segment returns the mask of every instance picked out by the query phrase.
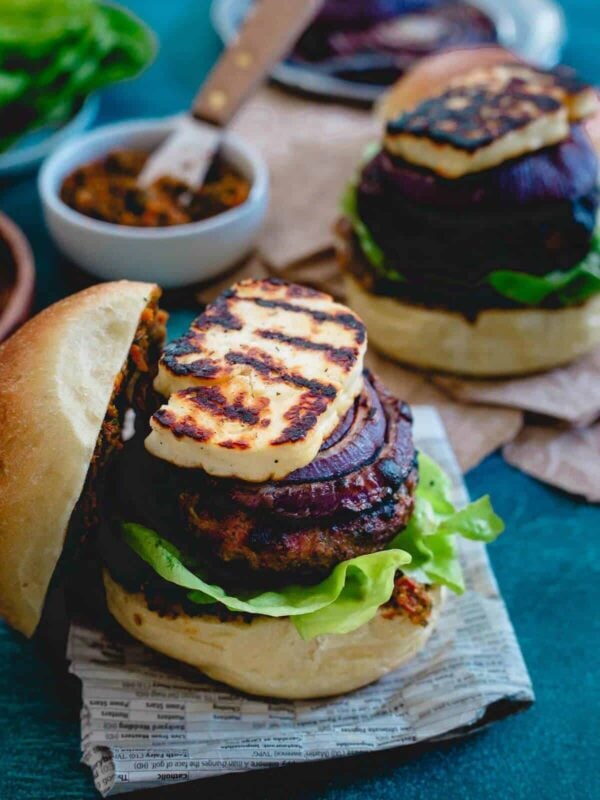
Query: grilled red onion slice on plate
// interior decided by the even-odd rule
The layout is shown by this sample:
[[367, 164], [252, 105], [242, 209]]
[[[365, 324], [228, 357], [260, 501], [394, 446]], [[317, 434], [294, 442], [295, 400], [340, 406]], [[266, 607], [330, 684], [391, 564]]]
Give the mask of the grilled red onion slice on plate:
[[354, 53], [373, 52], [397, 54], [400, 60], [406, 60], [406, 67], [417, 57], [422, 57], [448, 47], [479, 43], [491, 43], [497, 41], [496, 27], [491, 18], [481, 10], [469, 4], [456, 0], [452, 3], [428, 3], [414, 4], [412, 9], [407, 8], [404, 13], [393, 18], [382, 19], [375, 25], [365, 30], [351, 31], [340, 31], [331, 37], [331, 48], [339, 55], [349, 55]]
[[433, 4], [431, 0], [368, 0], [326, 0], [312, 25], [326, 24], [337, 28], [350, 27], [366, 27], [397, 16], [407, 12], [429, 7]]

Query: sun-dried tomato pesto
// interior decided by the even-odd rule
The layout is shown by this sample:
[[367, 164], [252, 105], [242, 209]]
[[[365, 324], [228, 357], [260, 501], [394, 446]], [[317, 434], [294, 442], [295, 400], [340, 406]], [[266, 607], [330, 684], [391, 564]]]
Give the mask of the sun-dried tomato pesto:
[[396, 577], [393, 594], [387, 604], [383, 606], [382, 615], [386, 618], [390, 619], [397, 615], [404, 615], [414, 624], [424, 626], [428, 624], [432, 609], [432, 602], [428, 586], [420, 583], [399, 572]]
[[119, 150], [110, 153], [102, 158], [79, 167], [66, 177], [61, 188], [61, 198], [68, 206], [85, 215], [103, 221], [121, 225], [144, 227], [164, 227], [192, 223], [210, 218], [240, 205], [246, 201], [250, 190], [250, 183], [240, 172], [220, 157], [216, 158], [209, 171], [201, 188], [193, 189], [178, 179], [166, 177], [156, 180], [147, 190], [137, 186], [137, 179], [148, 156], [145, 152], [130, 150]]
[[145, 410], [149, 402], [149, 395], [153, 390], [152, 386], [157, 370], [158, 361], [166, 335], [167, 314], [158, 307], [158, 297], [151, 298], [146, 308], [142, 313], [129, 353], [128, 358], [115, 380], [112, 393], [89, 467], [85, 485], [79, 503], [80, 516], [86, 530], [95, 527], [99, 522], [98, 509], [99, 492], [102, 492], [102, 477], [108, 464], [116, 452], [123, 447], [122, 430], [125, 410], [129, 407], [139, 410]]

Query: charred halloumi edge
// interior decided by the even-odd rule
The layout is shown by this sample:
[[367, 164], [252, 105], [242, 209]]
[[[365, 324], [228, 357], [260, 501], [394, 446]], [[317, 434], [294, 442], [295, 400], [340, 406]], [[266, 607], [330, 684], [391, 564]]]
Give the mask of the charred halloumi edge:
[[563, 141], [569, 135], [569, 126], [566, 110], [562, 108], [555, 112], [507, 134], [490, 144], [482, 147], [473, 152], [463, 150], [449, 144], [437, 142], [421, 136], [405, 135], [399, 136], [386, 136], [385, 149], [393, 155], [400, 157], [412, 164], [430, 169], [443, 177], [453, 179], [459, 178], [467, 174], [485, 171], [517, 157]]
[[515, 79], [523, 80], [532, 90], [545, 92], [559, 101], [566, 108], [570, 122], [578, 122], [594, 114], [599, 108], [598, 92], [596, 88], [580, 80], [570, 68], [560, 66], [549, 70], [541, 70], [525, 64], [513, 63], [506, 63], [474, 69], [465, 74], [454, 79], [448, 86], [492, 85], [500, 92]]
[[[556, 73], [539, 71], [523, 65], [495, 65], [476, 69], [458, 78], [442, 93], [422, 102], [414, 109], [388, 125], [384, 145], [387, 151], [415, 165], [425, 167], [447, 178], [458, 178], [464, 175], [490, 169], [516, 157], [559, 143], [569, 137], [571, 121], [581, 120], [598, 109], [597, 93], [590, 87], [575, 81], [561, 83]], [[500, 103], [506, 103], [505, 129], [494, 135], [484, 129], [481, 144], [474, 113], [478, 112], [478, 122], [483, 126], [496, 124]], [[421, 124], [421, 130], [411, 134], [410, 127]], [[512, 97], [514, 118], [510, 119]], [[433, 119], [428, 127], [428, 115]]]
[[281, 479], [311, 462], [362, 390], [364, 357], [367, 343], [364, 325], [354, 313], [325, 294], [304, 287], [268, 280], [240, 282], [218, 298], [193, 324], [186, 335], [167, 347], [161, 359], [154, 388], [169, 401], [151, 418], [151, 432], [145, 443], [149, 452], [180, 467], [199, 468], [212, 475], [256, 482]]

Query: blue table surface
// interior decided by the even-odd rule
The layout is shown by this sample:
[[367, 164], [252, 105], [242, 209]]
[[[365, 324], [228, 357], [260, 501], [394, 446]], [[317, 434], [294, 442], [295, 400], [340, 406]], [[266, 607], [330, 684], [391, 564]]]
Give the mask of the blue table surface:
[[[480, 798], [560, 798], [564, 800], [600, 798], [598, 737], [600, 654], [600, 510], [543, 485], [507, 466], [497, 453], [466, 476], [473, 497], [489, 491], [507, 524], [507, 532], [490, 549], [491, 558], [534, 683], [538, 701], [531, 710], [502, 722], [466, 740], [428, 751], [409, 761], [398, 751], [325, 764], [228, 777], [151, 793], [151, 797], [185, 797], [296, 798], [300, 800], [353, 800], [357, 798], [422, 798], [428, 796], [474, 800]], [[35, 656], [32, 645], [0, 624], [0, 797], [4, 800], [42, 800], [96, 797], [89, 771], [79, 764], [79, 724], [59, 698], [49, 665]], [[160, 36], [161, 52], [153, 66], [139, 79], [103, 92], [100, 122], [139, 116], [164, 115], [184, 109], [221, 48], [208, 20], [208, 0], [131, 0], [126, 4], [145, 18]], [[0, 188], [0, 207], [21, 225], [33, 245], [38, 269], [37, 306], [42, 307], [66, 294], [71, 288], [45, 230], [33, 176]], [[589, 79], [600, 82], [600, 8], [597, 0], [564, 0], [570, 34], [564, 58]]]

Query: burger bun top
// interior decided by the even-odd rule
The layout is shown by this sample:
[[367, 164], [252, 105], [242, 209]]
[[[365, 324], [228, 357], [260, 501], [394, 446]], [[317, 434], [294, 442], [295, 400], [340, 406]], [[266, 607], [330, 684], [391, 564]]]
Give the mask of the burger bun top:
[[98, 285], [71, 296], [42, 311], [0, 346], [0, 614], [12, 626], [28, 636], [32, 635], [38, 624], [51, 578], [62, 551], [70, 519], [81, 494], [117, 377], [125, 364], [142, 312], [159, 290], [152, 284], [122, 281]]

